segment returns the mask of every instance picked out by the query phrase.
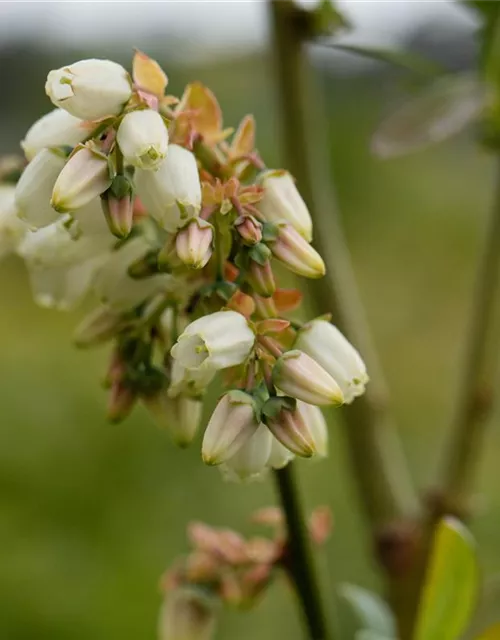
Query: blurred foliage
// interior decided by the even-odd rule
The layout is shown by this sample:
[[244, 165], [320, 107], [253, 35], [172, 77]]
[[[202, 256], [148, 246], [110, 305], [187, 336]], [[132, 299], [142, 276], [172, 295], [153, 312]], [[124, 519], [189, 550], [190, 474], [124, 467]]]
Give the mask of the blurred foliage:
[[[248, 516], [253, 509], [274, 502], [272, 483], [241, 486], [224, 483], [216, 471], [201, 465], [198, 446], [179, 452], [140, 409], [122, 425], [108, 425], [104, 419], [105, 394], [99, 386], [105, 363], [105, 350], [80, 353], [71, 345], [71, 333], [78, 314], [63, 315], [35, 308], [21, 264], [13, 259], [1, 265], [0, 357], [2, 416], [0, 435], [0, 547], [2, 551], [0, 578], [0, 638], [8, 640], [93, 640], [153, 638], [159, 601], [157, 581], [165, 566], [186, 549], [185, 524], [192, 518], [249, 531]], [[323, 68], [331, 125], [329, 136], [334, 178], [361, 291], [393, 394], [394, 408], [412, 468], [422, 489], [429, 485], [452, 405], [477, 253], [491, 192], [493, 168], [491, 158], [479, 151], [470, 132], [418, 155], [384, 163], [369, 156], [369, 140], [382, 116], [393, 109], [399, 76], [378, 67], [368, 75], [335, 76]], [[299, 464], [306, 505], [331, 504], [336, 522], [332, 540], [318, 557], [324, 583], [352, 582], [372, 589], [378, 586], [343, 447], [341, 429], [332, 422], [331, 459], [317, 464]], [[269, 58], [255, 56], [195, 67], [174, 66], [158, 55], [170, 78], [169, 91], [180, 94], [183, 84], [196, 78], [209, 85], [219, 97], [229, 127], [250, 111], [258, 122], [258, 146], [270, 166], [279, 164], [279, 140]], [[13, 150], [32, 121], [51, 108], [42, 91], [47, 70], [81, 57], [110, 55], [103, 45], [90, 52], [20, 48], [0, 51], [0, 84], [11, 88], [2, 96], [0, 125], [1, 153]], [[297, 640], [301, 634], [290, 591], [281, 583], [252, 613], [224, 615], [218, 638], [271, 640], [278, 633]], [[478, 488], [484, 495], [485, 510], [479, 512], [472, 531], [478, 539], [480, 560], [487, 574], [500, 570], [497, 533], [500, 522], [500, 497], [496, 490], [500, 437], [495, 414]], [[331, 600], [342, 638], [350, 638], [355, 621], [344, 602]], [[131, 58], [128, 46], [112, 56], [127, 65]], [[156, 56], [147, 43], [133, 43]]]

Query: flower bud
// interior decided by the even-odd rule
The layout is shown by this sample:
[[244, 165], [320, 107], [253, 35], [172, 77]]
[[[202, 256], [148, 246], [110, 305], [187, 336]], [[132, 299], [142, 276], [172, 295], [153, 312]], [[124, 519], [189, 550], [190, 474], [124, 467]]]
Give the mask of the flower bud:
[[226, 460], [223, 471], [226, 478], [237, 480], [247, 480], [258, 477], [266, 470], [268, 461], [270, 454], [273, 437], [270, 431], [266, 425], [261, 423], [247, 441], [239, 448], [237, 452]]
[[63, 109], [54, 109], [37, 120], [28, 130], [24, 139], [20, 144], [23, 149], [28, 160], [32, 160], [38, 152], [45, 148], [65, 146], [74, 147], [90, 135], [96, 125], [82, 120], [72, 115]]
[[244, 215], [237, 218], [237, 220], [233, 223], [235, 228], [245, 244], [251, 246], [260, 243], [262, 239], [262, 224], [254, 217], [250, 215]]
[[242, 363], [248, 356], [254, 344], [255, 336], [246, 319], [243, 315], [231, 310], [216, 312], [200, 318], [189, 324], [181, 335], [171, 351], [172, 357], [178, 360], [181, 365], [189, 369], [210, 368], [217, 370], [234, 366]]
[[58, 213], [53, 209], [50, 203], [53, 188], [57, 178], [65, 165], [66, 160], [63, 154], [51, 149], [44, 149], [38, 153], [34, 159], [30, 162], [22, 174], [16, 186], [15, 198], [19, 217], [23, 220], [32, 228], [38, 228], [46, 226], [56, 221], [59, 217]]
[[79, 146], [69, 159], [56, 180], [52, 193], [51, 206], [61, 213], [73, 211], [82, 207], [108, 189], [111, 183], [107, 157], [99, 152], [87, 146]]
[[285, 353], [278, 359], [273, 369], [273, 384], [285, 394], [307, 403], [317, 405], [341, 405], [344, 400], [342, 392], [336, 381], [314, 360], [306, 354], [298, 350], [293, 350]]
[[338, 383], [344, 395], [345, 402], [349, 404], [358, 396], [364, 393], [368, 377], [365, 364], [358, 352], [335, 326], [325, 320], [313, 320], [305, 325], [299, 332], [294, 347], [306, 353], [325, 369]]
[[[266, 416], [266, 423], [269, 429], [276, 439], [287, 449], [294, 454], [298, 456], [307, 458], [312, 456], [317, 452], [314, 434], [305, 420], [303, 414], [298, 407], [294, 409], [287, 408], [284, 404], [276, 415], [270, 415]], [[280, 466], [284, 466], [288, 461], [285, 456], [281, 453], [281, 462], [285, 462]]]
[[276, 286], [273, 272], [270, 261], [268, 259], [263, 266], [254, 260], [250, 260], [247, 276], [248, 283], [257, 294], [264, 297], [271, 297], [276, 290]]
[[14, 185], [0, 185], [0, 258], [1, 258], [15, 251], [25, 235], [29, 228], [19, 219], [15, 202], [15, 189]]
[[176, 251], [179, 258], [185, 265], [195, 269], [201, 269], [207, 264], [212, 254], [213, 232], [213, 228], [211, 224], [200, 218], [195, 218], [177, 233], [176, 240]]
[[176, 588], [167, 594], [161, 610], [158, 629], [158, 640], [211, 640], [214, 634], [216, 621], [215, 616], [217, 600], [206, 591], [194, 586], [186, 586]]
[[158, 112], [151, 109], [131, 111], [125, 115], [119, 126], [117, 133], [117, 142], [124, 157], [125, 163], [143, 169], [156, 169], [166, 156], [168, 145], [168, 132], [164, 120]]
[[132, 92], [131, 82], [128, 74], [122, 66], [109, 60], [89, 59], [79, 61], [71, 65], [49, 72], [45, 87], [46, 93], [55, 105], [64, 109], [74, 116], [86, 120], [94, 120], [119, 114], [131, 96]]
[[291, 224], [294, 228], [306, 241], [310, 242], [312, 238], [312, 220], [306, 205], [297, 189], [293, 178], [288, 172], [272, 170], [263, 173], [260, 177], [260, 183], [264, 190], [264, 194], [258, 205], [259, 210], [267, 221], [275, 223], [284, 222]]
[[121, 380], [116, 380], [112, 385], [109, 394], [107, 412], [107, 418], [110, 422], [117, 423], [123, 421], [131, 412], [137, 400], [137, 394], [129, 384], [125, 383]]
[[171, 398], [164, 388], [157, 393], [143, 396], [142, 400], [152, 415], [157, 425], [161, 428], [165, 428], [170, 434], [175, 444], [183, 448], [189, 446], [192, 442], [196, 434], [200, 423], [203, 405], [199, 399], [193, 398], [186, 396], [180, 395], [175, 398]]
[[305, 277], [312, 278], [321, 278], [325, 273], [325, 265], [321, 257], [315, 249], [298, 233], [294, 227], [289, 224], [280, 224], [278, 227], [278, 236], [276, 240], [269, 245], [273, 255], [285, 265], [292, 272]]
[[95, 309], [89, 314], [84, 319], [77, 327], [74, 334], [74, 342], [76, 346], [83, 348], [99, 345], [113, 338], [123, 327], [125, 323], [123, 316], [115, 311], [103, 306]]
[[136, 170], [135, 181], [137, 192], [148, 213], [157, 221], [162, 228], [171, 233], [175, 233], [189, 218], [196, 217], [201, 207], [201, 189], [196, 158], [191, 152], [178, 145], [170, 144], [168, 147], [167, 156], [156, 171]]
[[108, 227], [112, 234], [119, 238], [125, 238], [130, 234], [134, 220], [134, 207], [132, 186], [128, 178], [124, 175], [119, 174], [115, 176], [110, 187], [101, 197], [101, 204]]
[[255, 414], [255, 405], [252, 396], [241, 391], [231, 391], [221, 398], [212, 415], [204, 435], [202, 447], [202, 458], [205, 463], [211, 465], [221, 464], [236, 454], [241, 447], [255, 434], [259, 426]]
[[315, 453], [321, 457], [326, 457], [328, 454], [328, 431], [326, 421], [322, 411], [319, 407], [301, 401], [297, 401], [297, 409], [301, 415], [311, 434], [314, 441]]

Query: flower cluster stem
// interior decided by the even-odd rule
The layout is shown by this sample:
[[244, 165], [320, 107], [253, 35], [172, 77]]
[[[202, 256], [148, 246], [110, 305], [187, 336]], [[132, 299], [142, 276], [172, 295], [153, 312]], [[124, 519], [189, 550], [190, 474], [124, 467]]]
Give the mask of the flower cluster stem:
[[318, 579], [316, 574], [308, 537], [307, 526], [294, 477], [294, 466], [292, 462], [285, 467], [274, 472], [275, 481], [285, 516], [287, 528], [287, 544], [286, 567], [294, 584], [308, 632], [308, 637], [312, 640], [332, 640], [327, 617], [321, 597]]

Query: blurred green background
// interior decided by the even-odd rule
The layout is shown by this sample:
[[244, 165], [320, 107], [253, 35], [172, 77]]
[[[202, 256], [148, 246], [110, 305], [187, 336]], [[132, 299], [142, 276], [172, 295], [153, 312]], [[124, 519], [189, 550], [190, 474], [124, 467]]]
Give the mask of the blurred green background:
[[[175, 449], [167, 435], [158, 431], [141, 408], [122, 425], [108, 425], [104, 419], [105, 393], [99, 385], [105, 367], [106, 350], [79, 353], [71, 344], [71, 332], [81, 313], [60, 314], [35, 307], [22, 263], [13, 257], [0, 265], [0, 405], [0, 639], [5, 640], [94, 640], [154, 638], [159, 600], [158, 579], [165, 568], [186, 549], [185, 528], [191, 518], [252, 532], [248, 519], [252, 510], [275, 502], [271, 481], [242, 486], [224, 483], [217, 471], [202, 466], [198, 443], [186, 452]], [[420, 488], [431, 483], [454, 399], [476, 262], [492, 191], [493, 160], [475, 146], [473, 131], [410, 157], [382, 162], [370, 155], [370, 138], [381, 118], [399, 100], [409, 79], [382, 66], [353, 67], [350, 57], [315, 55], [318, 77], [325, 88], [331, 130], [328, 134], [334, 181], [361, 292], [392, 393], [393, 407], [410, 465]], [[4, 88], [0, 105], [0, 153], [12, 152], [32, 121], [51, 108], [42, 88], [47, 71], [83, 57], [111, 56], [128, 66], [134, 45], [158, 57], [170, 76], [170, 91], [179, 95], [185, 82], [198, 79], [213, 88], [223, 106], [226, 126], [234, 124], [248, 111], [257, 115], [259, 148], [269, 166], [279, 164], [279, 115], [276, 108], [269, 50], [241, 51], [183, 61], [194, 42], [180, 38], [163, 41], [156, 23], [153, 38], [128, 36], [112, 46], [103, 41], [82, 47], [52, 41], [50, 31], [43, 31], [44, 42], [12, 38], [0, 45], [0, 84]], [[332, 585], [348, 581], [379, 589], [367, 534], [346, 462], [342, 432], [331, 413], [331, 458], [319, 463], [298, 463], [306, 505], [330, 504], [335, 516], [335, 529], [329, 544], [319, 554], [323, 578]], [[277, 633], [297, 640], [301, 633], [289, 589], [280, 581], [252, 613], [227, 612], [221, 619], [218, 638], [271, 640]], [[472, 529], [479, 540], [481, 562], [487, 575], [500, 570], [498, 534], [500, 523], [497, 462], [500, 451], [498, 415], [494, 415], [477, 485], [483, 500]], [[473, 64], [473, 30], [443, 28], [447, 36], [436, 44], [424, 29], [413, 35], [415, 48], [439, 57], [452, 69]], [[352, 618], [340, 607], [341, 638], [350, 638]], [[214, 16], [224, 17], [223, 3], [211, 3]]]

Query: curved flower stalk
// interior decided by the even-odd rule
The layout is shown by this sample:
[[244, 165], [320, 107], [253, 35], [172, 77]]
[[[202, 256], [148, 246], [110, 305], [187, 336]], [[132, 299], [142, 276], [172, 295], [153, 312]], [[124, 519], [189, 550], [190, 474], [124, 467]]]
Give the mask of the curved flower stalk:
[[14, 230], [12, 205], [2, 226], [18, 238], [8, 246], [25, 259], [36, 299], [40, 304], [66, 310], [91, 294], [101, 305], [80, 326], [74, 339], [81, 347], [113, 342], [107, 382], [109, 389], [108, 417], [114, 421], [126, 418], [138, 400], [144, 403], [159, 426], [166, 428], [181, 447], [192, 442], [199, 426], [205, 391], [213, 379], [222, 372], [227, 387], [204, 431], [202, 457], [207, 464], [219, 466], [226, 477], [243, 481], [284, 466], [294, 457], [326, 456], [329, 438], [320, 406], [349, 403], [364, 391], [368, 378], [361, 356], [333, 326], [320, 318], [301, 327], [286, 318], [300, 303], [300, 291], [281, 289], [274, 262], [278, 261], [298, 277], [319, 278], [326, 272], [323, 260], [310, 244], [313, 232], [311, 218], [292, 175], [283, 170], [267, 170], [255, 149], [255, 121], [246, 116], [234, 135], [222, 126], [222, 114], [214, 94], [198, 82], [187, 86], [180, 100], [165, 94], [168, 79], [155, 61], [137, 51], [131, 78], [122, 66], [107, 60], [84, 60], [48, 73], [46, 92], [57, 108], [31, 126], [22, 144], [29, 162], [15, 189], [15, 209], [33, 230], [27, 233], [21, 221]]

